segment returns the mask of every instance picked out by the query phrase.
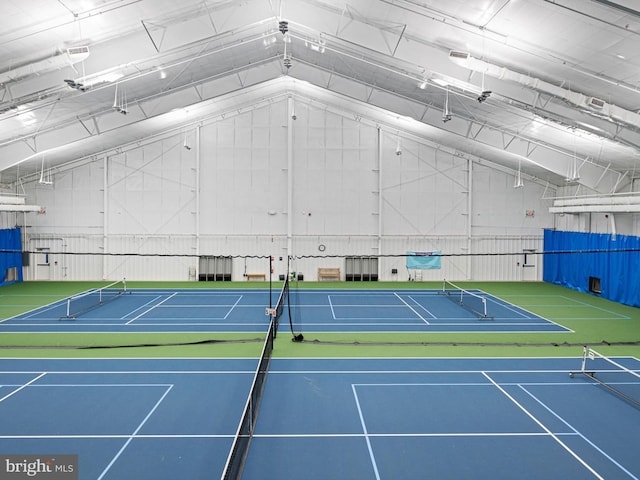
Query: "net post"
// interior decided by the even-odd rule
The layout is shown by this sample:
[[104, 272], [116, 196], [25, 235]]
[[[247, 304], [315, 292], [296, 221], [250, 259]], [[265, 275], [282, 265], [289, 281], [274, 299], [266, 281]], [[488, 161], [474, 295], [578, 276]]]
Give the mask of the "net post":
[[239, 423], [233, 443], [229, 452], [221, 478], [221, 480], [238, 480], [241, 478], [251, 441], [253, 436], [261, 402], [263, 395], [266, 382], [274, 345], [275, 331], [275, 323], [271, 320], [257, 368], [254, 375], [249, 395], [246, 402], [241, 419]]
[[[625, 385], [630, 382], [617, 380], [615, 381], [607, 380], [606, 375], [611, 374], [616, 375], [623, 374], [632, 376], [634, 379], [631, 385], [637, 385], [640, 373], [626, 367], [620, 363], [612, 359], [605, 356], [585, 345], [583, 348], [583, 356], [581, 370], [569, 372], [570, 377], [574, 377], [575, 374], [579, 373], [587, 377], [602, 387], [615, 394], [627, 402], [636, 407], [640, 408], [640, 400], [634, 397], [634, 391], [629, 392], [623, 389]], [[612, 371], [611, 367], [589, 370], [586, 365], [588, 360], [599, 360], [615, 367]], [[602, 374], [603, 378], [598, 378], [597, 373]]]
[[[286, 297], [287, 311], [289, 319], [291, 333], [293, 342], [301, 342], [305, 339], [302, 333], [295, 333], [293, 321], [293, 316], [291, 306], [291, 299], [290, 288], [286, 288]], [[286, 281], [289, 282], [290, 280], [289, 276], [291, 269], [291, 263], [294, 257], [291, 255], [287, 255], [287, 277]]]
[[273, 283], [272, 279], [273, 275], [273, 265], [274, 257], [270, 255], [269, 258], [269, 305], [271, 309], [273, 306], [272, 292], [273, 288]]
[[586, 362], [588, 354], [589, 349], [587, 345], [583, 346], [583, 355], [581, 367], [581, 371], [584, 372], [586, 371]]

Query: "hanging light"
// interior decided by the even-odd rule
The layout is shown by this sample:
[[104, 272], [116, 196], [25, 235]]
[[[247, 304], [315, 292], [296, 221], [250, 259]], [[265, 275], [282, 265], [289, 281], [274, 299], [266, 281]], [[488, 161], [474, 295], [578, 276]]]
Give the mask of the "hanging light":
[[449, 90], [447, 87], [445, 95], [445, 100], [442, 119], [444, 123], [449, 122], [452, 118], [452, 116], [449, 107]]
[[520, 188], [524, 186], [524, 184], [521, 173], [521, 163], [519, 159], [518, 164], [518, 170], [515, 179], [514, 184], [514, 188]]
[[38, 183], [44, 185], [52, 185], [53, 183], [51, 172], [51, 169], [47, 169], [46, 173], [45, 170], [45, 161], [44, 154], [42, 155], [41, 166], [40, 178], [38, 182]]
[[397, 138], [397, 143], [395, 153], [397, 156], [401, 156], [402, 154], [401, 140], [399, 134]]

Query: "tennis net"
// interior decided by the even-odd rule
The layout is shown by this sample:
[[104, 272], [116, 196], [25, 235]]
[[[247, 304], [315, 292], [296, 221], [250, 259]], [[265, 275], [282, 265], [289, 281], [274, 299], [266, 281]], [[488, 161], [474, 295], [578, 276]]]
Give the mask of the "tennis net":
[[224, 480], [232, 479], [236, 480], [241, 478], [249, 447], [254, 431], [260, 405], [263, 396], [266, 379], [272, 355], [275, 333], [275, 323], [273, 319], [270, 322], [268, 333], [264, 345], [258, 367], [255, 373], [249, 396], [246, 403], [242, 418], [241, 420], [221, 478]]
[[292, 306], [291, 297], [291, 279], [296, 276], [296, 272], [291, 272], [290, 268], [292, 259], [288, 257], [286, 274], [284, 276], [284, 283], [279, 295], [275, 308], [267, 309], [275, 323], [275, 335], [277, 335], [281, 319], [285, 314], [285, 309], [288, 317], [293, 341], [300, 342], [304, 340], [304, 336], [300, 333], [295, 333], [299, 325], [294, 327], [293, 313], [292, 310], [296, 306]]
[[100, 288], [90, 290], [68, 298], [66, 302], [66, 314], [60, 319], [75, 319], [80, 315], [90, 310], [106, 303], [126, 293], [127, 293], [126, 280], [124, 279]]
[[445, 279], [443, 283], [442, 293], [452, 300], [475, 314], [480, 318], [492, 318], [488, 315], [486, 298], [482, 296], [459, 287]]
[[587, 346], [584, 346], [581, 366], [580, 370], [573, 371], [569, 372], [570, 377], [580, 374], [593, 380], [607, 390], [619, 396], [623, 399], [636, 407], [640, 407], [640, 373], [625, 367], [618, 362], [599, 353]]
[[286, 303], [288, 299], [289, 291], [289, 277], [288, 273], [285, 277], [285, 281], [277, 301], [275, 308], [275, 315], [273, 316], [274, 324], [274, 338], [277, 334], [281, 318], [284, 312], [284, 308]]

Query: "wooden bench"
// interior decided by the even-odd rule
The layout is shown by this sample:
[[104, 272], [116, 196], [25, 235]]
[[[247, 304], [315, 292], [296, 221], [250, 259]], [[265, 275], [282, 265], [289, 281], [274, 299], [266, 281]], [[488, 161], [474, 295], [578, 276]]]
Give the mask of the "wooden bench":
[[340, 281], [340, 268], [329, 268], [323, 267], [325, 268], [318, 268], [318, 281], [329, 280], [333, 280]]
[[266, 281], [266, 274], [262, 273], [246, 273], [245, 276], [247, 281], [251, 281], [255, 280], [260, 281]]

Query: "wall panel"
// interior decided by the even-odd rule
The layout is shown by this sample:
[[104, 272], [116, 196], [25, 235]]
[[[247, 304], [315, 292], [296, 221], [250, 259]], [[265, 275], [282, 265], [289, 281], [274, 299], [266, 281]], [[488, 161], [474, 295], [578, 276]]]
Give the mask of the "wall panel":
[[[57, 251], [48, 270], [52, 279], [112, 279], [124, 276], [131, 280], [187, 280], [197, 278], [197, 255], [233, 255], [233, 280], [244, 280], [244, 273], [269, 273], [268, 255], [275, 258], [274, 279], [285, 271], [288, 247], [297, 258], [293, 269], [303, 274], [306, 281], [314, 280], [319, 266], [344, 268], [344, 255], [379, 255], [380, 280], [407, 280], [405, 252], [442, 250], [442, 269], [421, 271], [423, 280], [524, 280], [524, 269], [518, 261], [524, 248], [540, 248], [543, 227], [551, 227], [558, 219], [548, 214], [545, 187], [527, 183], [524, 188], [513, 189], [513, 175], [482, 161], [470, 160], [356, 118], [338, 116], [321, 107], [294, 100], [296, 119], [291, 118], [286, 98], [259, 107], [203, 122], [187, 132], [177, 130], [55, 173], [54, 185], [26, 184], [27, 195], [47, 207], [47, 214], [28, 216], [27, 244], [34, 252]], [[469, 254], [510, 253], [516, 254], [470, 257]], [[29, 278], [38, 278], [36, 268], [28, 268]], [[191, 149], [183, 148], [186, 138]], [[88, 255], [62, 255], [72, 252]]]

